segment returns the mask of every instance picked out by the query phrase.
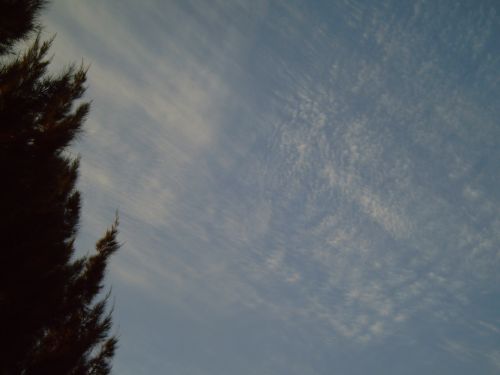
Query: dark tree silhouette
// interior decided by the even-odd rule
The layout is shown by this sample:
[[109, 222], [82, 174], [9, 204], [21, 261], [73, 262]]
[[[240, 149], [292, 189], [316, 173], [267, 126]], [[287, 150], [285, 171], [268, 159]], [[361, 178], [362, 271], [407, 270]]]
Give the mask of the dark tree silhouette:
[[40, 10], [46, 5], [46, 0], [0, 0], [0, 54], [4, 54], [10, 51], [14, 44], [20, 40], [23, 40], [29, 37], [32, 32], [39, 30], [39, 26], [37, 22], [37, 17]]
[[80, 131], [89, 110], [89, 104], [78, 102], [85, 90], [86, 71], [84, 67], [70, 67], [60, 75], [47, 74], [48, 62], [46, 56], [52, 41], [42, 42], [38, 35], [28, 50], [17, 56], [13, 53], [17, 43], [37, 33], [37, 15], [44, 5], [45, 1], [27, 0], [0, 0], [0, 249], [0, 375], [26, 374], [109, 374], [117, 341], [116, 337], [110, 335], [111, 313], [107, 307], [108, 295], [102, 295], [103, 281], [108, 259], [119, 247], [117, 240], [117, 220], [96, 244], [96, 253], [75, 260], [74, 253], [80, 210], [80, 194], [75, 188], [78, 172], [78, 159], [71, 156], [67, 149]]

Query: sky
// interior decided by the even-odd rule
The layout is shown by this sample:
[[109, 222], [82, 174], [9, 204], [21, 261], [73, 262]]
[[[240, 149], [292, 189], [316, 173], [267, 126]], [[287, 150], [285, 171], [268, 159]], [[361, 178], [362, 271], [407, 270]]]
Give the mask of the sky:
[[121, 250], [111, 261], [106, 284], [112, 288], [115, 330], [119, 337], [119, 349], [114, 360], [115, 374], [243, 375], [466, 374], [500, 374], [500, 42], [500, 3], [496, 0], [369, 0], [204, 0], [134, 1], [54, 0], [42, 16], [45, 39], [55, 34], [52, 68], [56, 73], [73, 62], [89, 65], [87, 99], [92, 101], [91, 113], [73, 153], [82, 155], [79, 185], [84, 200], [78, 246], [82, 254], [89, 251], [119, 210]]

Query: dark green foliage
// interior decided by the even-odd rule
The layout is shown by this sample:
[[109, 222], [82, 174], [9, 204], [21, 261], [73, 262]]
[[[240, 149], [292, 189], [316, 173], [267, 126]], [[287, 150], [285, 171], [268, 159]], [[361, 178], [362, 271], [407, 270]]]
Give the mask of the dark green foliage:
[[17, 57], [9, 55], [16, 42], [26, 37], [34, 29], [36, 15], [45, 1], [18, 1], [0, 0], [0, 236], [0, 375], [25, 374], [109, 374], [117, 339], [108, 335], [111, 328], [111, 316], [106, 307], [108, 296], [102, 296], [103, 280], [108, 259], [120, 247], [116, 240], [118, 220], [97, 243], [95, 254], [74, 260], [74, 243], [78, 228], [80, 209], [80, 195], [75, 186], [78, 175], [78, 160], [68, 155], [67, 148], [79, 133], [89, 110], [89, 103], [78, 103], [85, 90], [86, 69], [71, 67], [60, 75], [52, 76], [47, 73], [49, 61], [45, 58], [52, 42], [43, 42], [37, 37], [28, 51]]

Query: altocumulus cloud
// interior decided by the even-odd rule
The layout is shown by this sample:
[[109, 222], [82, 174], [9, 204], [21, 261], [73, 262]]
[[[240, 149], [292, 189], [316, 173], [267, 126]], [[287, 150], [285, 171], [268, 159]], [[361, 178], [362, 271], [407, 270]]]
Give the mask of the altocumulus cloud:
[[[412, 370], [394, 358], [393, 372], [435, 370], [440, 362], [442, 371], [498, 371], [498, 304], [489, 302], [498, 297], [500, 232], [498, 180], [499, 148], [499, 50], [492, 40], [500, 30], [497, 4], [486, 1], [479, 6], [469, 3], [418, 1], [410, 5], [397, 2], [335, 1], [312, 5], [306, 2], [151, 2], [54, 2], [48, 32], [59, 31], [55, 44], [56, 62], [83, 58], [91, 64], [88, 96], [95, 100], [86, 135], [76, 149], [83, 155], [81, 184], [85, 198], [82, 244], [86, 244], [105, 225], [116, 206], [122, 214], [122, 240], [126, 243], [121, 258], [114, 263], [111, 277], [117, 285], [117, 310], [122, 318], [123, 352], [116, 366], [125, 373], [166, 369], [186, 374], [235, 372], [281, 374], [328, 373], [333, 364], [346, 373], [388, 373], [383, 360], [398, 350], [412, 352]], [[146, 303], [150, 324], [132, 316], [139, 302]], [[120, 312], [120, 299], [130, 300]], [[453, 367], [459, 357], [463, 367]]]

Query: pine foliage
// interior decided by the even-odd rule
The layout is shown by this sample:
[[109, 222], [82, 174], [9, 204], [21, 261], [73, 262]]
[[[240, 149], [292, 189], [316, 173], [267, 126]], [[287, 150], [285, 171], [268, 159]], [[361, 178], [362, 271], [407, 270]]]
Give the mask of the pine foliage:
[[37, 28], [36, 17], [45, 2], [33, 0], [0, 0], [0, 232], [1, 236], [0, 261], [0, 375], [25, 374], [109, 374], [118, 338], [109, 335], [112, 327], [111, 312], [107, 307], [109, 295], [102, 294], [104, 276], [109, 257], [118, 250], [117, 233], [118, 219], [97, 243], [94, 254], [75, 260], [74, 253], [80, 213], [80, 194], [76, 188], [79, 160], [69, 154], [68, 148], [82, 130], [82, 126], [89, 111], [89, 103], [79, 102], [85, 92], [86, 68], [71, 66], [59, 75], [48, 74], [50, 41], [41, 41], [39, 34], [25, 53], [15, 57], [12, 51], [18, 42], [26, 39]]
[[37, 16], [39, 12], [46, 4], [46, 0], [2, 0], [0, 3], [0, 54], [8, 53], [16, 42], [28, 38], [33, 31], [37, 31], [40, 28], [37, 21]]

